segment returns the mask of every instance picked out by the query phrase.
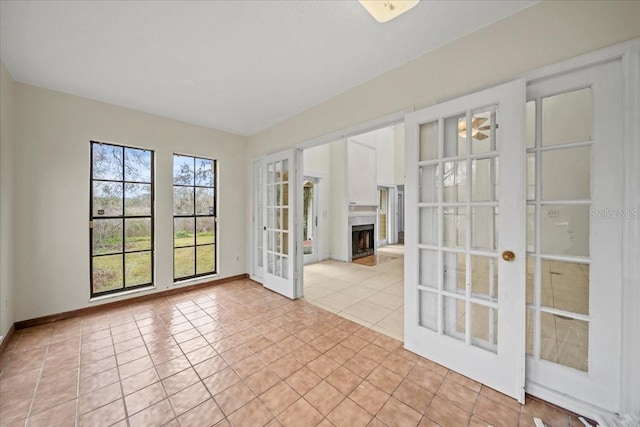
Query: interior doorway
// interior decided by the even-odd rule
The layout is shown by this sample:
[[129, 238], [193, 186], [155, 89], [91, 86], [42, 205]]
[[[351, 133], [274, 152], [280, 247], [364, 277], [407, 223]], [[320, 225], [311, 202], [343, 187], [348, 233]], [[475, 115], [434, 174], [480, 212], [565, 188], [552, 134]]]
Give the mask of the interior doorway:
[[303, 217], [302, 221], [303, 231], [303, 254], [304, 264], [314, 263], [322, 259], [321, 255], [321, 243], [322, 235], [319, 231], [320, 225], [320, 199], [321, 195], [320, 186], [320, 178], [309, 176], [305, 176], [303, 182]]

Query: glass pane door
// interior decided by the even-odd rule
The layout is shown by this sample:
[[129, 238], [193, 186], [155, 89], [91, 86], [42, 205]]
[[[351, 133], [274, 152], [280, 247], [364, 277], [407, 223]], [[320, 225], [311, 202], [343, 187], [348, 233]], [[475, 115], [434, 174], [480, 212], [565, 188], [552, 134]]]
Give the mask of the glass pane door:
[[407, 229], [419, 231], [407, 235], [405, 241], [407, 257], [405, 277], [405, 345], [411, 350], [522, 401], [524, 381], [523, 335], [525, 262], [524, 179], [521, 166], [524, 162], [524, 99], [523, 82], [518, 81], [429, 108], [407, 116], [407, 170], [406, 201]]

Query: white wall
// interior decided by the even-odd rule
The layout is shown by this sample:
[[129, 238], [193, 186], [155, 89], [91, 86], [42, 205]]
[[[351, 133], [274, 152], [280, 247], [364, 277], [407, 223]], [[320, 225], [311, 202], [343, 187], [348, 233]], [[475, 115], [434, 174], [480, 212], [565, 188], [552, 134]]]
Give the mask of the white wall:
[[250, 155], [273, 152], [293, 146], [298, 143], [359, 124], [411, 107], [420, 108], [511, 79], [524, 72], [640, 36], [640, 2], [624, 1], [543, 1], [469, 35], [455, 41], [343, 93], [250, 137]]
[[330, 222], [332, 225], [330, 229], [330, 236], [331, 246], [330, 253], [332, 259], [344, 261], [348, 260], [346, 238], [345, 233], [347, 221], [346, 214], [346, 177], [347, 173], [346, 168], [347, 144], [346, 138], [338, 141], [331, 143], [330, 147], [331, 157], [331, 174], [332, 178], [331, 187], [331, 209], [329, 213]]
[[330, 144], [325, 144], [320, 146], [304, 150], [304, 175], [321, 175], [320, 185], [321, 189], [321, 205], [319, 214], [322, 224], [322, 250], [321, 259], [326, 259], [331, 257], [331, 229], [334, 223], [330, 220], [332, 179], [331, 168], [331, 148]]
[[393, 168], [394, 174], [393, 182], [397, 185], [404, 185], [405, 181], [405, 170], [404, 166], [405, 152], [405, 142], [404, 123], [393, 126], [393, 130], [394, 170]]
[[149, 293], [172, 288], [172, 155], [174, 151], [217, 159], [219, 171], [218, 269], [221, 277], [247, 273], [247, 223], [243, 214], [248, 208], [246, 139], [242, 137], [27, 85], [15, 83], [15, 152], [13, 160], [15, 176], [15, 248], [16, 316], [18, 321], [80, 308], [95, 304], [89, 302], [89, 200], [90, 140], [94, 140], [148, 148], [155, 151], [156, 180], [155, 273], [156, 290]]
[[13, 151], [15, 144], [13, 128], [14, 90], [14, 83], [10, 74], [0, 60], [0, 336], [6, 336], [7, 332], [15, 321], [14, 298], [15, 283], [13, 269], [14, 221], [13, 200], [14, 196], [13, 179]]

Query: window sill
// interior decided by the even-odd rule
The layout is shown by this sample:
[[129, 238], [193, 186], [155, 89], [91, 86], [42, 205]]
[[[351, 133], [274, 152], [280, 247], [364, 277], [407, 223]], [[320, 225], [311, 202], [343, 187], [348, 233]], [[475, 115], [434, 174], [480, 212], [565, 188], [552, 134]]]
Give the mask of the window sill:
[[89, 303], [97, 302], [129, 295], [148, 291], [157, 288], [153, 285], [142, 288], [133, 289], [117, 293], [110, 294], [94, 297], [89, 299]]
[[173, 283], [173, 287], [178, 287], [188, 285], [195, 285], [209, 282], [213, 279], [217, 278], [221, 275], [218, 273], [214, 273], [214, 274], [187, 279], [178, 281]]

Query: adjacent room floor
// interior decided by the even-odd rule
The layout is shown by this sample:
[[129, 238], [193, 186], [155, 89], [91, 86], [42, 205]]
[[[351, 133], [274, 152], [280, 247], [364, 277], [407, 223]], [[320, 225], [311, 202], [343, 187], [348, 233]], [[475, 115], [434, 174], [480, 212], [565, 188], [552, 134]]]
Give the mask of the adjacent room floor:
[[373, 266], [356, 263], [348, 263], [331, 260], [304, 266], [304, 299], [313, 304], [360, 324], [399, 340], [403, 341], [404, 273], [404, 247], [400, 245], [389, 245], [377, 250], [377, 262]]
[[413, 426], [456, 425], [533, 426], [533, 416], [541, 417], [547, 425], [560, 426], [581, 425], [575, 416], [530, 398], [523, 407], [509, 398], [402, 348], [401, 342], [305, 302], [288, 300], [247, 279], [105, 311], [95, 314], [17, 331], [0, 357], [0, 424], [4, 426], [205, 426], [216, 425], [263, 426], [377, 426], [394, 425]]

